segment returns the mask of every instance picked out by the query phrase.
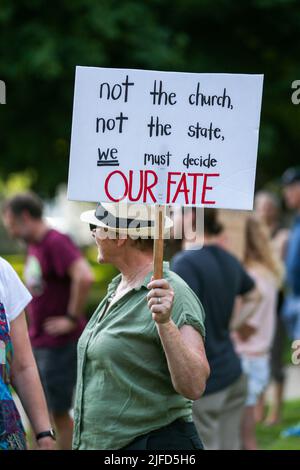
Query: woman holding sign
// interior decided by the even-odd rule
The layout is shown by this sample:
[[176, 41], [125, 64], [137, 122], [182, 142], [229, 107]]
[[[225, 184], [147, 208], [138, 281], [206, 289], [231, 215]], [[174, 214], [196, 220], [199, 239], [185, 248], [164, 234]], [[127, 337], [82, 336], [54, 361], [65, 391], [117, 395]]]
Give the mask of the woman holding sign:
[[[110, 283], [106, 296], [100, 303], [82, 335], [78, 345], [78, 378], [74, 414], [75, 423], [73, 449], [117, 449], [136, 450], [201, 449], [202, 445], [192, 421], [192, 400], [198, 399], [203, 393], [209, 373], [209, 368], [203, 345], [204, 329], [204, 313], [201, 304], [186, 284], [164, 264], [164, 279], [153, 280], [153, 251], [154, 219], [146, 205], [99, 204], [96, 210], [83, 213], [81, 219], [89, 224], [98, 249], [98, 263], [113, 263], [121, 273]], [[166, 218], [166, 230], [172, 226], [170, 219]]]

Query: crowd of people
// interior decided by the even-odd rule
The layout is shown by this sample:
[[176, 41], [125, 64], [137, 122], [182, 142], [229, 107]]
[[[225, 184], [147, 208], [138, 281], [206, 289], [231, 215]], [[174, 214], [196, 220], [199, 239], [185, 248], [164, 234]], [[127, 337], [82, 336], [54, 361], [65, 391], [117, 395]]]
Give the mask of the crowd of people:
[[[119, 449], [123, 450], [216, 449], [257, 449], [255, 423], [263, 419], [269, 426], [281, 420], [285, 374], [282, 359], [286, 333], [291, 340], [300, 338], [300, 169], [291, 168], [282, 176], [283, 196], [287, 207], [298, 212], [293, 227], [288, 231], [282, 220], [279, 199], [272, 192], [263, 191], [256, 193], [254, 211], [247, 216], [241, 236], [244, 242], [242, 260], [229, 252], [217, 209], [205, 209], [203, 247], [202, 234], [196, 233], [193, 243], [183, 240], [182, 248], [164, 268], [162, 279], [155, 279], [153, 271], [153, 249], [154, 221], [152, 212], [138, 211], [133, 229], [125, 204], [98, 204], [96, 210], [84, 212], [81, 219], [88, 224], [96, 245], [98, 264], [111, 263], [121, 272], [108, 284], [107, 293], [87, 323], [84, 314], [86, 301], [94, 280], [91, 268], [78, 248], [69, 237], [48, 226], [43, 217], [43, 206], [39, 197], [31, 193], [19, 194], [4, 202], [2, 216], [4, 225], [11, 236], [27, 243], [27, 253], [24, 275], [25, 287], [7, 261], [0, 259], [0, 449], [27, 449], [28, 443], [19, 413], [14, 402], [11, 386], [20, 399], [31, 425], [31, 449]], [[265, 418], [265, 390], [272, 379], [275, 383], [273, 404]], [[195, 226], [196, 209], [184, 210], [185, 222]], [[169, 229], [173, 222], [166, 217], [165, 228]]]

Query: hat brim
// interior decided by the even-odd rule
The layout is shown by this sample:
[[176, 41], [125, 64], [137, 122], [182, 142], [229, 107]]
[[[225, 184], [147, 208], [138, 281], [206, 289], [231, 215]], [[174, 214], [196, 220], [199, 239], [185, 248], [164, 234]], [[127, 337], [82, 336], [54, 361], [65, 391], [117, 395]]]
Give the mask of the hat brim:
[[[155, 227], [134, 227], [124, 228], [112, 227], [108, 226], [97, 218], [95, 215], [95, 210], [90, 210], [83, 212], [80, 216], [81, 221], [95, 226], [104, 228], [110, 231], [110, 232], [119, 233], [140, 237], [142, 236], [155, 237]], [[172, 226], [173, 228], [173, 222], [169, 217], [165, 216], [165, 221], [164, 230], [167, 234]]]

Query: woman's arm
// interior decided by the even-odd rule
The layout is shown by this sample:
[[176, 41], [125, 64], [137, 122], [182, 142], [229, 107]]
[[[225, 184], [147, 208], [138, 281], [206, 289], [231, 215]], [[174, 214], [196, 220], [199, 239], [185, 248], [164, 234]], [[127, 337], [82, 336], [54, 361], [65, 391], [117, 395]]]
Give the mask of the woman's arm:
[[158, 331], [166, 356], [173, 385], [176, 391], [187, 398], [193, 400], [199, 399], [205, 390], [206, 383], [210, 371], [205, 352], [202, 338], [199, 332], [189, 325], [185, 325], [178, 329], [172, 320], [167, 323], [157, 324]]
[[[206, 356], [202, 338], [199, 332], [189, 325], [183, 325], [179, 330], [171, 318], [171, 312], [173, 304], [174, 293], [165, 279], [151, 281], [148, 287], [151, 291], [148, 295], [148, 305], [152, 313], [153, 319], [155, 320], [162, 345], [164, 349], [173, 385], [176, 391], [187, 398], [193, 400], [199, 399], [205, 389], [206, 382], [209, 376], [210, 370]], [[160, 298], [160, 303], [157, 302]]]
[[[12, 377], [11, 382], [20, 399], [26, 413], [30, 421], [35, 434], [51, 429], [50, 421], [45, 398], [31, 346], [28, 334], [26, 319], [23, 311], [16, 319], [11, 322], [10, 329], [10, 333], [14, 351], [14, 355], [12, 365]], [[54, 449], [54, 442], [51, 437], [47, 437], [39, 439], [38, 444], [39, 449]]]
[[249, 322], [248, 321], [255, 313], [259, 305], [263, 298], [260, 291], [256, 286], [250, 291], [237, 297], [234, 305], [233, 312], [230, 324], [230, 331], [238, 330], [243, 327], [244, 324]]

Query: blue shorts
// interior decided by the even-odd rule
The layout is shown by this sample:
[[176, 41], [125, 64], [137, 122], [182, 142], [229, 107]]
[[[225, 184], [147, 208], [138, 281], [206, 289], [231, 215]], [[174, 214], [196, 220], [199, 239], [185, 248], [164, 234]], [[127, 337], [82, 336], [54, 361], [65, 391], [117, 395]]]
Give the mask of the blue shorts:
[[241, 357], [243, 371], [247, 377], [248, 381], [248, 388], [246, 401], [245, 406], [255, 406], [260, 396], [264, 391], [268, 385], [270, 378], [270, 359], [268, 355], [254, 357], [244, 356]]

